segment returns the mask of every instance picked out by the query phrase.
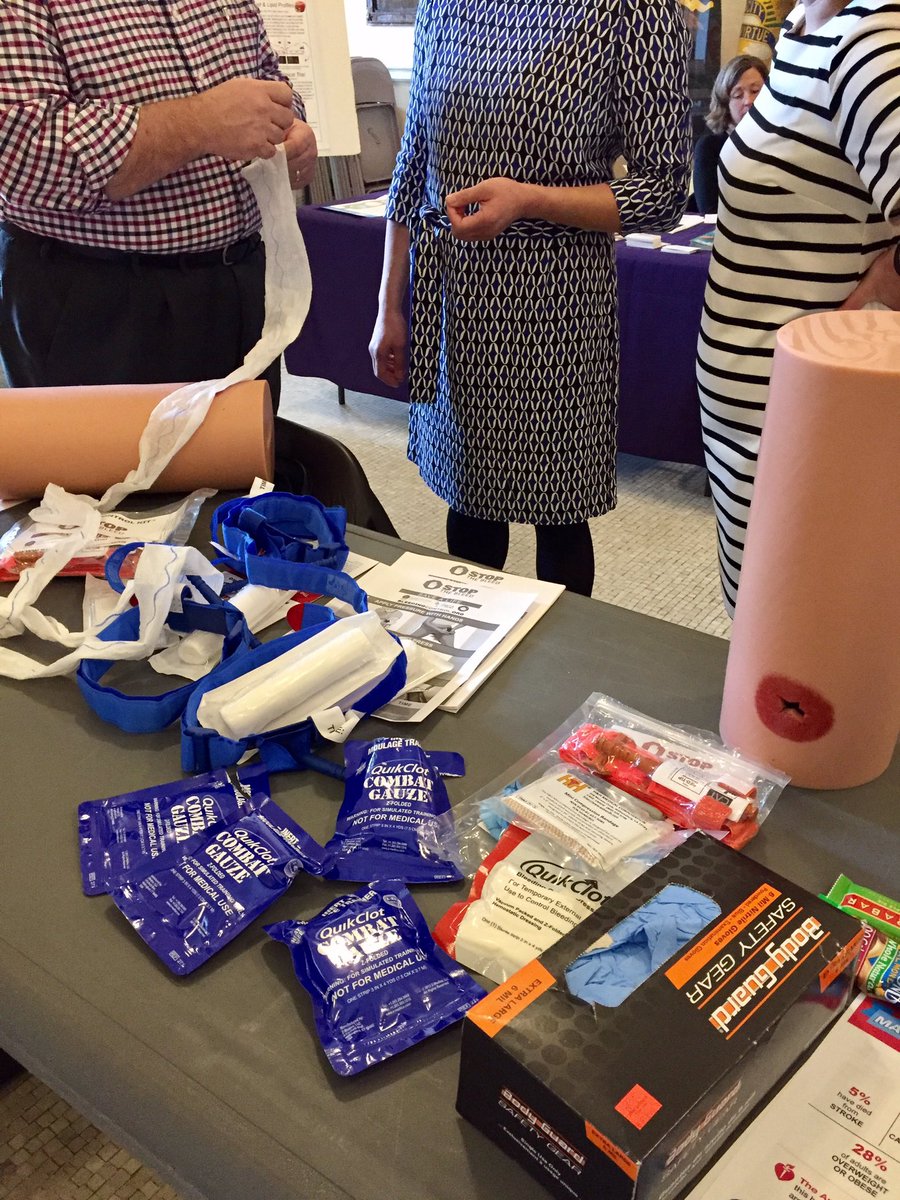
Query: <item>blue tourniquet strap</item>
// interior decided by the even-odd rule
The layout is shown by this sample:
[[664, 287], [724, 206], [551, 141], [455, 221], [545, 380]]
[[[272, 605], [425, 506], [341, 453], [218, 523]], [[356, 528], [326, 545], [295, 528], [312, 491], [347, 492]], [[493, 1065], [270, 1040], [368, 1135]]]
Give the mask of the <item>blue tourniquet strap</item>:
[[[311, 721], [236, 741], [198, 725], [197, 709], [204, 694], [295, 647], [336, 619], [331, 609], [315, 605], [303, 606], [300, 630], [262, 645], [252, 636], [241, 613], [196, 576], [189, 579], [200, 600], [185, 588], [180, 613], [170, 613], [166, 624], [176, 632], [187, 633], [199, 629], [224, 635], [222, 662], [203, 679], [155, 696], [132, 696], [100, 683], [114, 660], [83, 660], [76, 675], [83, 697], [99, 716], [127, 732], [159, 731], [180, 716], [182, 720], [182, 758], [184, 770], [196, 773], [234, 764], [256, 748], [271, 772], [310, 767], [343, 777], [343, 771], [313, 752], [323, 741]], [[345, 509], [327, 508], [314, 498], [275, 492], [228, 501], [214, 510], [211, 537], [224, 552], [216, 562], [252, 583], [281, 590], [332, 596], [349, 603], [358, 612], [368, 611], [366, 593], [342, 570], [347, 558]], [[353, 707], [364, 714], [375, 711], [402, 690], [406, 677], [406, 655], [400, 653], [389, 674]], [[141, 615], [136, 608], [120, 616], [99, 634], [103, 640], [137, 640]], [[119, 548], [105, 564], [109, 584], [120, 593], [125, 587], [120, 575], [125, 559], [141, 542]]]
[[241, 565], [247, 555], [273, 557], [281, 560], [331, 566], [339, 570], [345, 563], [348, 551], [345, 538], [346, 514], [342, 508], [327, 508], [313, 497], [271, 491], [252, 498], [244, 497], [224, 502], [215, 509], [211, 520], [212, 538], [226, 552], [224, 560], [234, 567]]
[[[150, 696], [134, 696], [100, 682], [118, 660], [84, 659], [79, 665], [76, 675], [78, 686], [88, 705], [104, 720], [129, 733], [156, 732], [166, 727], [180, 716], [196, 683], [190, 682], [166, 692]], [[166, 623], [177, 632], [190, 632], [199, 629], [223, 635], [223, 661], [242, 654], [259, 643], [249, 632], [243, 613], [222, 599], [199, 577], [189, 576], [190, 583], [205, 599], [205, 604], [186, 597], [182, 602], [183, 613], [171, 613]], [[101, 641], [136, 641], [139, 635], [140, 611], [134, 608], [123, 613], [102, 630], [98, 636]]]
[[245, 577], [249, 583], [280, 589], [332, 596], [349, 603], [357, 612], [367, 611], [367, 594], [342, 570], [349, 551], [345, 540], [346, 512], [341, 508], [327, 508], [313, 497], [272, 491], [252, 498], [244, 497], [225, 502], [216, 509], [212, 518], [212, 539], [224, 552], [215, 562]]
[[117, 548], [107, 557], [104, 567], [106, 581], [117, 593], [123, 593], [125, 586], [125, 582], [121, 577], [121, 570], [125, 560], [131, 552], [140, 549], [144, 543], [134, 542]]

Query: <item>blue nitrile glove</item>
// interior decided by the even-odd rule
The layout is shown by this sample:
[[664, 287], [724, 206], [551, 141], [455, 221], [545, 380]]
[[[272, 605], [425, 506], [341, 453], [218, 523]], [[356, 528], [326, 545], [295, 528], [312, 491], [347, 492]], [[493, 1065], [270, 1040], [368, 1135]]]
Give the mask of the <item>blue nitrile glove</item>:
[[687, 887], [672, 884], [667, 886], [647, 903], [616, 925], [604, 938], [605, 945], [593, 948], [581, 955], [566, 969], [565, 976], [570, 993], [584, 1001], [616, 1008], [649, 977], [721, 913], [719, 906], [708, 897]]

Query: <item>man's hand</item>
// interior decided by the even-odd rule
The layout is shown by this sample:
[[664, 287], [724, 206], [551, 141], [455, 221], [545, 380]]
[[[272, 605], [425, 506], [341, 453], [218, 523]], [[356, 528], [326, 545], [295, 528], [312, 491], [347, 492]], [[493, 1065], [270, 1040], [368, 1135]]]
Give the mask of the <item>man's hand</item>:
[[271, 158], [276, 152], [276, 147], [284, 141], [295, 120], [292, 89], [287, 83], [242, 77], [225, 82], [189, 98], [195, 121], [200, 123], [197, 135], [205, 153], [216, 155], [232, 161], [252, 160], [258, 157]]
[[369, 351], [374, 372], [377, 378], [390, 387], [398, 387], [405, 381], [407, 370], [407, 353], [408, 331], [407, 322], [402, 312], [398, 310], [380, 310], [369, 346]]
[[[509, 225], [527, 215], [526, 210], [527, 186], [508, 178], [498, 177], [486, 180], [473, 187], [462, 190], [447, 196], [446, 207], [452, 234], [461, 240], [470, 241], [490, 240], [507, 229]], [[468, 214], [467, 209], [474, 206], [477, 210]]]
[[317, 145], [314, 132], [306, 122], [296, 119], [288, 130], [284, 143], [291, 186], [294, 190], [309, 185], [314, 176], [317, 157]]
[[841, 310], [854, 310], [863, 308], [868, 302], [877, 301], [893, 310], [900, 310], [900, 276], [894, 268], [896, 246], [892, 246], [879, 255], [861, 278], [857, 286], [841, 306]]

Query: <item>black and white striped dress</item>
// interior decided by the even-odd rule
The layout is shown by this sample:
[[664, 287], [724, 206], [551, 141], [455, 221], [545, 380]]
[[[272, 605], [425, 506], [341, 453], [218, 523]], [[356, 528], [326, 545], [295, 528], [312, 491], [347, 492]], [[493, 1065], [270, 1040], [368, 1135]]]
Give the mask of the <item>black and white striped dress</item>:
[[781, 33], [769, 82], [723, 149], [720, 164], [720, 207], [699, 343], [698, 375], [706, 456], [718, 524], [719, 558], [726, 607], [733, 613], [777, 329], [799, 316], [840, 306], [872, 261], [900, 235], [900, 4], [895, 0], [854, 0], [813, 34], [804, 33], [802, 3], [791, 12]]

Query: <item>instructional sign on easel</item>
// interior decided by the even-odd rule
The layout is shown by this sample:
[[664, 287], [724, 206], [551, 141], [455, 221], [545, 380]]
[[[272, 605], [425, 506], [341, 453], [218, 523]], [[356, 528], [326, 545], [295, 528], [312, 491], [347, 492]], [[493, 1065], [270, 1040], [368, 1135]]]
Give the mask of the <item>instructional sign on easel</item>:
[[359, 154], [360, 145], [343, 0], [316, 0], [303, 6], [292, 0], [257, 0], [268, 35], [282, 70], [304, 101], [308, 123], [315, 132], [320, 156], [345, 156]]

